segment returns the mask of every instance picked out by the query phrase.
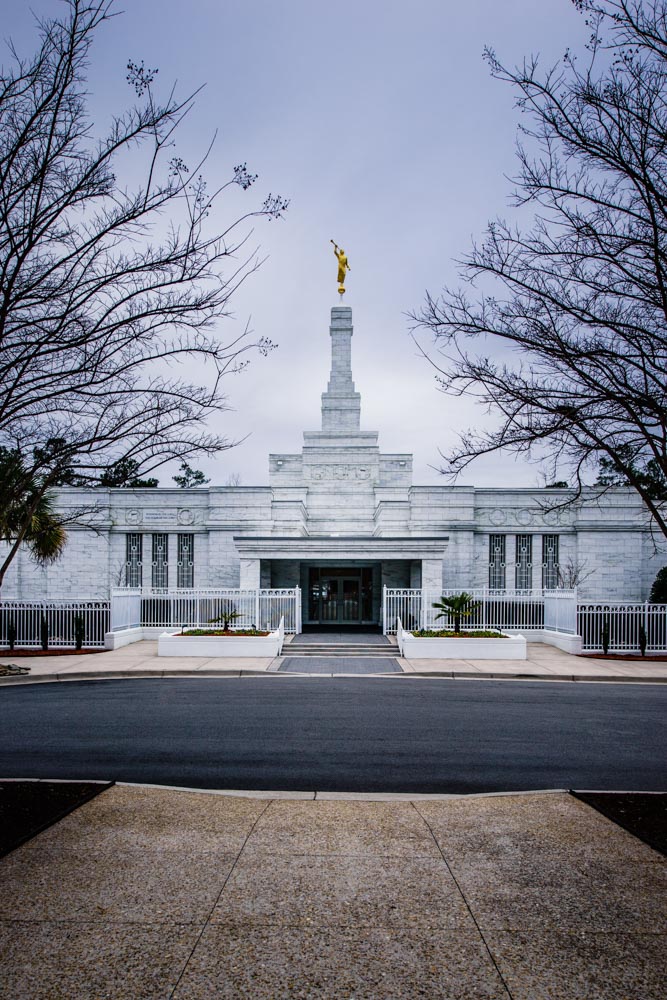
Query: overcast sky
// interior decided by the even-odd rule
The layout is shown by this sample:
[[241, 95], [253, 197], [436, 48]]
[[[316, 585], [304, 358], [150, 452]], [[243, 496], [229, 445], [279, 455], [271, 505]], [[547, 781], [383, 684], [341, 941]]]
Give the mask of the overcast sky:
[[[92, 54], [89, 84], [91, 114], [101, 134], [111, 114], [132, 102], [125, 78], [128, 58], [159, 69], [158, 83], [163, 92], [175, 79], [180, 95], [206, 84], [178, 141], [177, 154], [191, 164], [217, 128], [218, 139], [205, 171], [212, 186], [230, 176], [234, 165], [244, 161], [260, 180], [245, 194], [237, 188], [216, 209], [221, 224], [261, 202], [270, 191], [292, 201], [283, 221], [257, 221], [253, 237], [268, 259], [233, 298], [235, 318], [220, 323], [221, 338], [241, 330], [249, 318], [255, 334], [276, 341], [278, 349], [227, 382], [231, 413], [221, 414], [213, 429], [245, 442], [216, 458], [193, 460], [219, 485], [236, 472], [245, 486], [267, 483], [269, 451], [300, 451], [302, 431], [319, 429], [321, 392], [325, 390], [330, 361], [329, 310], [338, 301], [331, 238], [345, 248], [351, 266], [344, 303], [354, 308], [353, 372], [362, 400], [362, 428], [380, 431], [381, 450], [414, 452], [414, 483], [443, 482], [433, 467], [458, 433], [488, 417], [474, 403], [447, 397], [437, 390], [432, 370], [410, 339], [405, 313], [420, 306], [425, 292], [456, 283], [456, 260], [495, 215], [507, 215], [518, 114], [511, 89], [492, 79], [481, 55], [485, 44], [494, 47], [502, 61], [511, 65], [536, 52], [547, 65], [586, 42], [586, 27], [569, 0], [411, 0], [356, 0], [355, 5], [303, 0], [125, 0], [115, 8], [123, 13], [100, 29]], [[63, 9], [58, 0], [3, 0], [3, 32], [26, 54], [34, 49], [36, 35], [31, 11], [46, 17]], [[475, 463], [460, 481], [477, 485], [532, 485], [540, 482], [538, 466], [497, 455]], [[169, 473], [161, 472], [161, 485], [170, 485]]]

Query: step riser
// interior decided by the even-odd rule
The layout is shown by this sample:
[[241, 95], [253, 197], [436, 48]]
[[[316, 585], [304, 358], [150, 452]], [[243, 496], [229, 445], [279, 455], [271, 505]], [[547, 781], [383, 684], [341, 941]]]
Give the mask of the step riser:
[[308, 649], [291, 649], [287, 646], [283, 646], [283, 653], [287, 656], [398, 656], [398, 649], [386, 651], [361, 649], [347, 650], [343, 653], [337, 649], [316, 649], [312, 650]]
[[289, 648], [300, 655], [309, 654], [322, 651], [338, 651], [343, 655], [354, 655], [358, 653], [371, 653], [374, 655], [390, 655], [399, 647], [385, 647], [375, 648], [366, 646], [362, 647], [319, 646], [315, 647], [309, 647], [293, 646], [285, 644], [284, 648]]
[[300, 649], [330, 648], [345, 649], [359, 649], [388, 650], [396, 647], [396, 644], [384, 643], [380, 644], [362, 643], [357, 644], [353, 643], [302, 643], [293, 641], [285, 644]]
[[319, 646], [314, 649], [294, 649], [289, 646], [283, 646], [284, 655], [295, 656], [398, 656], [398, 647], [395, 649], [389, 649], [385, 646], [381, 649], [369, 649], [367, 646], [361, 649], [341, 649], [340, 646]]

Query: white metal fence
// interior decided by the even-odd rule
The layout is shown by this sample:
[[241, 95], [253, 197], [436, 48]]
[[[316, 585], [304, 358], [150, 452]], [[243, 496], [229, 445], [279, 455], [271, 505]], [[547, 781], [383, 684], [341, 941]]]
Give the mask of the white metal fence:
[[83, 648], [104, 647], [104, 636], [110, 627], [110, 602], [80, 599], [75, 600], [18, 601], [0, 600], [0, 646], [7, 648], [75, 648], [77, 644], [77, 631], [79, 630]]
[[[643, 646], [646, 653], [667, 653], [667, 605], [620, 602], [578, 602], [576, 590], [497, 591], [476, 589], [469, 591], [476, 605], [470, 616], [463, 618], [463, 625], [475, 628], [502, 628], [530, 633], [546, 629], [568, 634], [581, 634], [583, 650], [591, 652], [603, 651], [606, 632], [609, 651], [640, 653]], [[383, 626], [385, 634], [395, 634], [399, 618], [406, 630], [444, 628], [453, 618], [435, 619], [439, 612], [431, 606], [443, 596], [450, 596], [461, 591], [384, 588], [383, 597]]]
[[112, 631], [116, 631], [121, 629], [140, 626], [142, 610], [142, 594], [141, 589], [124, 588], [112, 591], [110, 622]]
[[[84, 648], [102, 648], [106, 631], [142, 625], [165, 628], [202, 625], [229, 612], [237, 611], [236, 626], [277, 629], [283, 616], [285, 633], [301, 632], [301, 592], [299, 588], [247, 590], [234, 589], [159, 591], [122, 588], [112, 591], [111, 601], [93, 600], [0, 601], [0, 648], [41, 648], [46, 641], [48, 648], [75, 648], [78, 626]], [[640, 652], [643, 644], [647, 653], [667, 653], [667, 605], [615, 602], [577, 602], [576, 591], [508, 591], [474, 590], [469, 593], [477, 603], [472, 615], [462, 620], [471, 627], [503, 628], [527, 632], [548, 629], [581, 634], [584, 651], [602, 651], [606, 633], [610, 652]], [[407, 630], [438, 628], [447, 625], [447, 619], [437, 619], [432, 603], [456, 591], [383, 588], [383, 621], [385, 633], [395, 633], [399, 617]]]
[[[472, 628], [502, 628], [525, 631], [536, 631], [548, 628], [566, 632], [576, 632], [576, 591], [506, 591], [483, 589], [474, 589], [469, 591], [474, 603], [471, 614], [462, 619], [466, 626]], [[383, 588], [383, 629], [386, 634], [395, 634], [399, 617], [405, 630], [445, 628], [453, 622], [453, 617], [437, 618], [439, 611], [432, 606], [444, 596], [454, 596], [460, 590], [436, 590]]]
[[604, 646], [604, 634], [606, 630], [608, 640], [608, 651], [613, 652], [640, 652], [643, 644], [647, 653], [667, 652], [667, 605], [661, 604], [609, 602], [588, 602], [578, 605], [578, 628], [582, 638], [583, 649], [587, 651], [602, 651]]
[[554, 631], [571, 634], [577, 634], [577, 597], [576, 590], [552, 590], [544, 591], [544, 629]]
[[226, 614], [235, 614], [234, 626], [273, 630], [279, 627], [280, 621], [283, 617], [285, 633], [301, 632], [301, 588], [279, 589], [274, 588], [250, 589], [229, 588], [225, 589], [159, 590], [132, 590], [121, 588], [113, 591], [111, 599], [112, 612], [111, 617], [113, 631], [133, 626], [160, 627], [201, 626], [222, 618]]

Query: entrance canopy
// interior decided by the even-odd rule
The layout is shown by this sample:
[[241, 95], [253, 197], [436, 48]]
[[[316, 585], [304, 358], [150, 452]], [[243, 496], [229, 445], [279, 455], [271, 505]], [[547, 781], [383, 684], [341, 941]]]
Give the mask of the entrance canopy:
[[439, 590], [442, 585], [443, 559], [448, 539], [444, 537], [405, 537], [331, 536], [234, 537], [240, 557], [242, 588], [299, 586], [303, 593], [304, 621], [308, 623], [345, 625], [377, 623], [380, 619], [382, 587], [428, 586]]
[[430, 537], [403, 537], [347, 536], [328, 535], [324, 536], [270, 536], [260, 537], [234, 536], [234, 542], [241, 559], [279, 559], [315, 561], [331, 559], [338, 560], [429, 560], [438, 560], [442, 562], [448, 541], [448, 536]]

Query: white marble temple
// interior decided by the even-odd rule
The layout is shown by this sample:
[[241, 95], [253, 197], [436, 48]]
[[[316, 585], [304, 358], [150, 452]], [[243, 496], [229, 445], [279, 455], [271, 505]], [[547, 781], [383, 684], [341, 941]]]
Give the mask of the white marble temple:
[[256, 487], [60, 490], [57, 503], [64, 509], [96, 504], [95, 530], [71, 527], [65, 555], [49, 568], [38, 567], [25, 551], [16, 559], [3, 587], [3, 598], [107, 597], [111, 587], [139, 581], [144, 587], [285, 587], [302, 586], [304, 621], [369, 622], [379, 620], [382, 586], [472, 589], [492, 585], [541, 587], [555, 571], [554, 563], [579, 567], [586, 576], [578, 587], [581, 598], [645, 600], [657, 570], [667, 562], [667, 552], [654, 546], [645, 509], [632, 489], [614, 489], [601, 498], [590, 496], [576, 507], [557, 511], [544, 509], [561, 495], [555, 490], [412, 485], [412, 455], [380, 452], [377, 432], [361, 430], [361, 400], [352, 377], [352, 310], [337, 305], [331, 309], [331, 375], [322, 399], [320, 430], [305, 432], [300, 452], [269, 455], [269, 485]]

